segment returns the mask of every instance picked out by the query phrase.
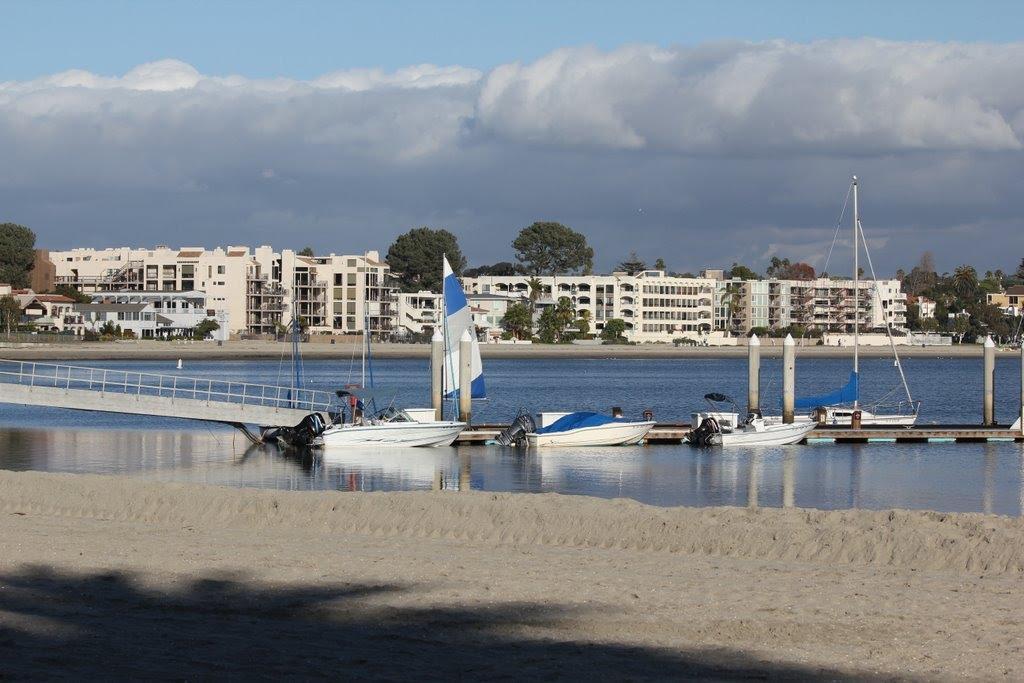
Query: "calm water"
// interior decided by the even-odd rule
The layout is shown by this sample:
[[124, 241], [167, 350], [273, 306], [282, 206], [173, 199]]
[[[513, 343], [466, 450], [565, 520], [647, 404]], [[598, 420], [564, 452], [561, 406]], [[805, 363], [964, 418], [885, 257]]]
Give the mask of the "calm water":
[[[630, 498], [658, 505], [792, 505], [823, 508], [918, 508], [1020, 515], [1024, 506], [1024, 445], [1015, 443], [818, 445], [726, 451], [698, 451], [682, 445], [531, 453], [488, 447], [311, 453], [286, 453], [272, 447], [252, 447], [232, 429], [183, 421], [30, 408], [0, 404], [0, 469], [114, 473], [147, 478], [287, 489], [393, 490], [433, 488], [556, 492]], [[649, 407], [660, 421], [686, 421], [704, 393], [715, 390], [745, 398], [746, 364], [742, 359], [490, 361], [485, 365], [490, 400], [474, 404], [476, 422], [506, 422], [522, 407], [530, 410], [589, 409], [606, 411], [615, 404], [632, 416]], [[908, 359], [904, 364], [916, 398], [924, 401], [920, 423], [979, 423], [981, 400], [981, 359]], [[97, 366], [255, 382], [288, 383], [289, 365], [276, 362], [193, 362], [178, 372], [170, 362], [110, 363]], [[393, 360], [374, 363], [376, 386], [393, 389], [398, 405], [428, 405], [426, 361]], [[850, 362], [830, 359], [798, 360], [798, 392], [804, 394], [827, 390], [845, 382]], [[1018, 359], [1006, 357], [997, 365], [997, 418], [1012, 423], [1019, 408], [1020, 368]], [[329, 389], [356, 379], [357, 367], [349, 362], [312, 361], [304, 365], [309, 387]], [[891, 360], [871, 359], [862, 363], [863, 392], [867, 400], [900, 388]], [[778, 359], [762, 362], [763, 406], [778, 406], [782, 371]]]

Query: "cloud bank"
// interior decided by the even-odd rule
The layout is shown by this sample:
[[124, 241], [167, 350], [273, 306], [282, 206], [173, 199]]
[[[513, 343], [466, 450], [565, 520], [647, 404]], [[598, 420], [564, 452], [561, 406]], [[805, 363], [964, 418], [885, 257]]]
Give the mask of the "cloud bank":
[[886, 270], [913, 262], [924, 248], [935, 251], [943, 268], [971, 258], [982, 267], [1012, 267], [1024, 253], [1020, 183], [1024, 129], [1024, 44], [897, 43], [865, 39], [814, 42], [718, 43], [687, 47], [626, 46], [608, 53], [590, 48], [562, 48], [530, 64], [505, 64], [486, 72], [459, 66], [414, 65], [392, 72], [369, 69], [336, 71], [308, 81], [206, 75], [173, 58], [144, 64], [116, 78], [75, 70], [28, 81], [0, 82], [0, 218], [32, 225], [46, 246], [176, 243], [261, 243], [339, 251], [385, 248], [395, 235], [416, 225], [443, 225], [457, 231], [473, 263], [507, 258], [515, 231], [536, 219], [558, 219], [589, 235], [605, 268], [633, 250], [682, 270], [742, 261], [757, 263], [774, 254], [816, 260], [827, 250], [851, 172], [863, 177], [865, 227], [885, 249], [875, 259]]

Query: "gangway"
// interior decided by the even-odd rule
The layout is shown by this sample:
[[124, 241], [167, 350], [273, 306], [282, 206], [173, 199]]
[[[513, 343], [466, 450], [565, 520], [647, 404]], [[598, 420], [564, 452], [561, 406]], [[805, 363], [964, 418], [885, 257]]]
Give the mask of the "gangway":
[[335, 394], [328, 391], [123, 370], [0, 359], [0, 402], [36, 406], [187, 419], [224, 423], [240, 428], [255, 439], [245, 426], [250, 425], [263, 429], [275, 427], [295, 427], [312, 413], [319, 413], [328, 423], [330, 414], [337, 412], [339, 405]]

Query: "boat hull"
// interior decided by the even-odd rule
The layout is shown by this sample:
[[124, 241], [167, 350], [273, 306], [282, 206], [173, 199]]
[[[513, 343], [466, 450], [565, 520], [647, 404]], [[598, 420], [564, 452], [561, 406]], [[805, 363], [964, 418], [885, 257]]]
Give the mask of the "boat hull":
[[630, 445], [640, 443], [655, 424], [654, 421], [636, 422], [612, 423], [581, 428], [559, 432], [527, 434], [527, 445], [532, 448], [543, 447], [569, 447], [614, 446]]
[[796, 444], [804, 440], [811, 431], [816, 427], [816, 423], [799, 421], [789, 424], [766, 424], [762, 430], [744, 429], [720, 434], [721, 446], [725, 447], [744, 446], [778, 446]]
[[353, 425], [335, 426], [328, 429], [314, 443], [325, 448], [336, 448], [370, 446], [403, 448], [408, 447], [423, 447], [450, 446], [467, 426], [464, 422], [440, 422], [428, 423], [406, 422], [393, 422], [374, 425], [357, 426]]

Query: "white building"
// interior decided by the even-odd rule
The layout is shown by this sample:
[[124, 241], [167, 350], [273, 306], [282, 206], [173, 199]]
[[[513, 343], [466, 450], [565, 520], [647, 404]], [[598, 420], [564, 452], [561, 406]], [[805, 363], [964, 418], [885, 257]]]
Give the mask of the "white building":
[[84, 328], [97, 333], [108, 323], [132, 332], [135, 337], [142, 339], [155, 339], [179, 336], [190, 336], [196, 325], [207, 319], [213, 319], [220, 327], [211, 334], [214, 340], [227, 340], [230, 329], [230, 321], [225, 312], [207, 308], [207, 296], [201, 291], [175, 292], [116, 291], [112, 292], [97, 292], [92, 295], [92, 303], [74, 305], [75, 312], [81, 316]]

